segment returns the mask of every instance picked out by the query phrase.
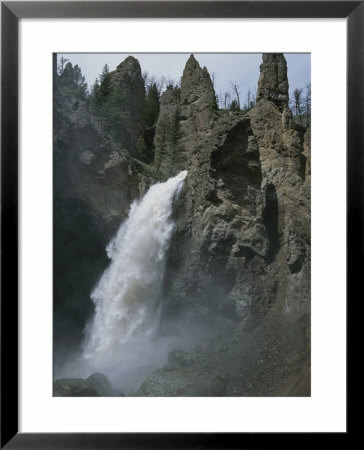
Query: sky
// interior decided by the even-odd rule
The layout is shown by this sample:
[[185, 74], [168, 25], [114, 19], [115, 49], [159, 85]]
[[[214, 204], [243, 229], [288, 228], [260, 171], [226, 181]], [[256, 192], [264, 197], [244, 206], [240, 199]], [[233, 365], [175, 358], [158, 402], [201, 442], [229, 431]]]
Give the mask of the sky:
[[[219, 97], [227, 90], [232, 91], [232, 83], [236, 83], [239, 87], [241, 104], [246, 103], [248, 89], [256, 91], [259, 75], [259, 67], [262, 61], [262, 54], [240, 54], [236, 53], [232, 54], [226, 53], [221, 54], [213, 53], [206, 54], [194, 53], [195, 57], [202, 67], [206, 66], [210, 74], [214, 74], [216, 92]], [[171, 54], [163, 53], [155, 54], [151, 53], [147, 54], [131, 54], [139, 60], [142, 72], [147, 71], [150, 75], [154, 75], [157, 79], [163, 76], [176, 82], [180, 81], [189, 54]], [[130, 54], [113, 53], [100, 54], [96, 53], [68, 53], [66, 54], [58, 54], [58, 59], [62, 56], [70, 60], [73, 65], [78, 64], [90, 88], [102, 71], [103, 67], [107, 63], [111, 72]], [[295, 88], [303, 88], [311, 79], [311, 58], [309, 53], [295, 54], [285, 54], [287, 62], [290, 98]]]

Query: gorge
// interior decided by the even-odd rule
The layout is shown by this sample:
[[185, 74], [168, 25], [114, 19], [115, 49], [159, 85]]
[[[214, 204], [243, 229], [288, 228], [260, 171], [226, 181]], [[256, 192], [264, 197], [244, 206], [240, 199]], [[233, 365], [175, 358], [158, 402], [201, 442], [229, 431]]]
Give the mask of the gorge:
[[145, 123], [145, 86], [139, 61], [130, 55], [110, 73], [106, 107], [102, 115], [93, 111], [90, 99], [71, 89], [65, 77], [74, 78], [75, 69], [69, 62], [61, 75], [55, 75], [54, 94], [54, 395], [59, 396], [309, 396], [310, 390], [310, 126], [296, 125], [289, 105], [287, 67], [283, 54], [262, 54], [256, 104], [247, 110], [218, 109], [213, 85], [208, 69], [199, 67], [198, 56], [188, 55], [180, 86], [168, 86], [160, 96], [158, 115], [151, 127]]

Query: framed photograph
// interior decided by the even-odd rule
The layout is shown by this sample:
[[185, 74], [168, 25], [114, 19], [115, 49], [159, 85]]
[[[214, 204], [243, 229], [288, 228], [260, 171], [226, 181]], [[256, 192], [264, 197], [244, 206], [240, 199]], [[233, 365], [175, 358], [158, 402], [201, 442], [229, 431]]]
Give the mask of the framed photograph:
[[339, 433], [347, 437], [346, 312], [347, 288], [361, 268], [351, 263], [355, 253], [355, 231], [361, 230], [362, 161], [363, 85], [363, 2], [264, 2], [120, 1], [114, 2], [2, 2], [2, 169], [1, 445], [7, 448], [236, 448], [263, 445], [265, 439], [309, 437], [311, 433]]

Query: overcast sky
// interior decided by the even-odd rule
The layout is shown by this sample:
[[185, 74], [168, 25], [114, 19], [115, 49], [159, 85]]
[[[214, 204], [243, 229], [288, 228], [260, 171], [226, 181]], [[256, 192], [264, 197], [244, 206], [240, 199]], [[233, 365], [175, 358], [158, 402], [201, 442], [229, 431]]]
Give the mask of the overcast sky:
[[[241, 103], [245, 104], [248, 89], [256, 90], [259, 74], [259, 67], [262, 61], [262, 54], [220, 54], [212, 53], [208, 54], [196, 53], [195, 56], [202, 67], [206, 66], [210, 74], [215, 73], [215, 90], [218, 96], [227, 90], [231, 90], [231, 82], [238, 83], [241, 94]], [[179, 83], [189, 54], [141, 54], [131, 54], [139, 60], [142, 72], [146, 71], [157, 78], [164, 76]], [[108, 64], [110, 71], [114, 70], [129, 54], [91, 54], [75, 54], [59, 54], [58, 58], [63, 57], [69, 59], [73, 65], [78, 64], [90, 88], [93, 84], [102, 71], [104, 64]], [[304, 87], [311, 79], [311, 61], [310, 54], [285, 54], [288, 66], [288, 77], [291, 97], [294, 89]]]

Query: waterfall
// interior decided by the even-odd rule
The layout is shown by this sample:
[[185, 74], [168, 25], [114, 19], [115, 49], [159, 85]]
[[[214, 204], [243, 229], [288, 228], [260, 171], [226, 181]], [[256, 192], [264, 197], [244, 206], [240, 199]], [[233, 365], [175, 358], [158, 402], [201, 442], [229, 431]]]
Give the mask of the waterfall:
[[94, 317], [86, 328], [83, 356], [90, 364], [101, 371], [108, 368], [124, 365], [143, 364], [140, 351], [130, 359], [130, 343], [140, 341], [147, 343], [158, 328], [161, 290], [165, 267], [165, 256], [174, 225], [171, 217], [173, 200], [182, 188], [187, 171], [183, 172], [163, 183], [153, 184], [141, 200], [133, 202], [128, 217], [106, 248], [107, 254], [111, 261], [91, 295], [95, 308]]

